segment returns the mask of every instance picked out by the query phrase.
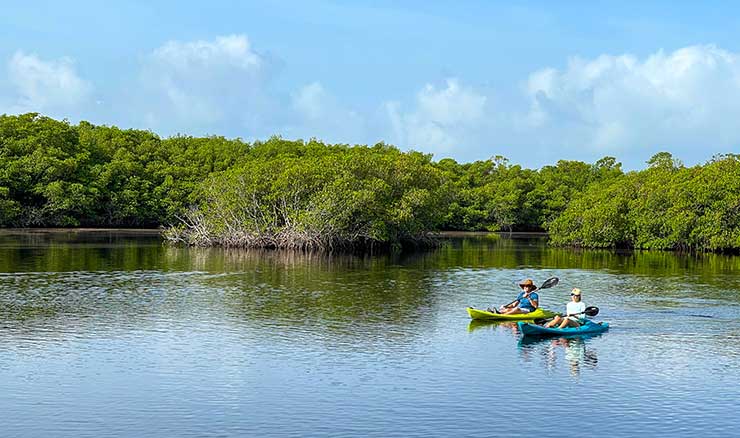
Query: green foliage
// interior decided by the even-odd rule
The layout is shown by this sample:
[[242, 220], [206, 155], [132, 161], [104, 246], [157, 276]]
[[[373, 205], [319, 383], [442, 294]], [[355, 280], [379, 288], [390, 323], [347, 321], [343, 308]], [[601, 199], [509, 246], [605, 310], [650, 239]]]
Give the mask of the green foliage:
[[[294, 141], [276, 137], [252, 143], [218, 137], [176, 136], [165, 140], [148, 131], [93, 125], [84, 121], [76, 125], [32, 113], [15, 116], [0, 116], [0, 227], [65, 226], [119, 226], [134, 227], [173, 226], [172, 235], [189, 242], [213, 240], [232, 245], [249, 242], [258, 246], [334, 246], [349, 242], [393, 245], [418, 239], [433, 230], [550, 231], [552, 242], [563, 245], [701, 250], [735, 250], [740, 248], [740, 155], [721, 155], [702, 166], [686, 167], [666, 151], [649, 159], [646, 170], [625, 174], [614, 157], [604, 157], [593, 164], [563, 160], [535, 171], [511, 164], [502, 156], [463, 164], [447, 158], [434, 163], [429, 155], [402, 151], [382, 143], [372, 146], [329, 145], [316, 140]], [[194, 224], [203, 235], [188, 234]]]
[[177, 216], [196, 200], [193, 195], [196, 185], [211, 174], [232, 167], [248, 152], [250, 146], [239, 140], [229, 140], [219, 137], [200, 138], [178, 137], [162, 140], [151, 132], [138, 130], [121, 130], [115, 127], [95, 126], [83, 121], [76, 126], [32, 113], [18, 116], [0, 116], [0, 226], [153, 226], [177, 222]]
[[632, 175], [613, 179], [605, 184], [590, 186], [584, 193], [573, 200], [560, 216], [555, 219], [549, 226], [551, 242], [556, 244], [598, 248], [612, 247], [624, 244], [629, 231], [627, 224], [628, 203], [633, 195], [629, 188]]
[[406, 242], [417, 243], [424, 240], [427, 232], [437, 228], [443, 198], [441, 172], [432, 166], [430, 156], [414, 152], [404, 153], [382, 144], [371, 147], [324, 147], [318, 142], [292, 142], [284, 153], [274, 152], [275, 144], [285, 142], [280, 139], [273, 139], [267, 143], [255, 145], [255, 152], [244, 163], [205, 181], [199, 190], [200, 202], [197, 209], [189, 212], [187, 224], [171, 229], [167, 235], [172, 240], [197, 245], [245, 246], [291, 248], [326, 248], [354, 246], [400, 245]]
[[591, 247], [628, 247], [652, 249], [710, 250], [715, 251], [740, 249], [740, 155], [718, 156], [705, 165], [686, 168], [669, 154], [664, 152], [655, 155], [648, 163], [650, 168], [617, 178], [607, 185], [593, 185], [574, 201], [550, 226], [551, 239], [555, 244]]
[[453, 160], [441, 160], [437, 165], [445, 174], [448, 180], [448, 190], [451, 199], [443, 227], [452, 230], [541, 230], [564, 211], [571, 199], [591, 184], [605, 181], [622, 175], [621, 166], [612, 156], [603, 158], [593, 165], [576, 161], [559, 161], [556, 166], [546, 166], [538, 171], [523, 169], [517, 165], [510, 165], [504, 157], [496, 156], [489, 160], [460, 165]]
[[[618, 163], [608, 157], [593, 165], [565, 160], [537, 171], [511, 165], [503, 156], [461, 165], [449, 158], [433, 164], [429, 157], [415, 153], [404, 153], [382, 143], [369, 148], [327, 144], [317, 141], [291, 141], [276, 137], [250, 144], [220, 137], [197, 138], [178, 136], [163, 140], [147, 131], [93, 125], [84, 121], [75, 126], [35, 114], [18, 116], [0, 116], [0, 226], [129, 226], [140, 227], [177, 224], [189, 208], [201, 204], [208, 189], [203, 186], [240, 171], [245, 183], [258, 179], [284, 185], [269, 188], [272, 194], [293, 190], [302, 195], [309, 191], [324, 208], [311, 210], [299, 205], [303, 221], [329, 224], [335, 229], [353, 229], [364, 238], [393, 241], [404, 235], [419, 234], [421, 223], [427, 231], [438, 228], [460, 230], [540, 230], [563, 211], [572, 197], [591, 183], [621, 174]], [[331, 216], [329, 223], [318, 218], [321, 214]], [[259, 198], [268, 205], [275, 200]], [[435, 186], [428, 186], [432, 174]], [[422, 207], [434, 204], [434, 211]]]

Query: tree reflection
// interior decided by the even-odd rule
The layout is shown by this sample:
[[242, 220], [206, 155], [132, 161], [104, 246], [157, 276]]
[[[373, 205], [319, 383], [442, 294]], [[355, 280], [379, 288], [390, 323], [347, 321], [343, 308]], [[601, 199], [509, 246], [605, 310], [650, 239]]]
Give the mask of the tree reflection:
[[[570, 281], [589, 282], [594, 295], [604, 300], [619, 296], [609, 304], [618, 310], [631, 297], [633, 307], [646, 306], [652, 311], [665, 311], [670, 306], [686, 306], [679, 298], [702, 299], [721, 298], [723, 303], [740, 301], [740, 275], [740, 257], [709, 254], [693, 256], [662, 252], [642, 252], [578, 251], [548, 247], [542, 237], [511, 238], [495, 235], [448, 238], [446, 246], [427, 252], [373, 255], [164, 247], [156, 233], [104, 231], [86, 232], [41, 232], [0, 231], [0, 323], [33, 328], [33, 321], [44, 322], [44, 330], [77, 331], [75, 324], [99, 324], [95, 330], [115, 321], [124, 330], [154, 324], [159, 320], [215, 321], [251, 328], [265, 336], [310, 338], [346, 349], [374, 342], [400, 346], [426, 342], [424, 332], [453, 323], [446, 319], [452, 313], [464, 315], [463, 303], [471, 296], [482, 296], [487, 280], [496, 275], [504, 279], [515, 270], [567, 270]], [[468, 330], [503, 330], [518, 338], [515, 324], [493, 324], [473, 321]], [[522, 347], [524, 357], [546, 347]], [[587, 350], [577, 362], [580, 370], [589, 357]], [[551, 351], [566, 350], [566, 345], [548, 345]], [[558, 298], [555, 291], [547, 298], [553, 302]], [[580, 357], [575, 349], [569, 356]]]

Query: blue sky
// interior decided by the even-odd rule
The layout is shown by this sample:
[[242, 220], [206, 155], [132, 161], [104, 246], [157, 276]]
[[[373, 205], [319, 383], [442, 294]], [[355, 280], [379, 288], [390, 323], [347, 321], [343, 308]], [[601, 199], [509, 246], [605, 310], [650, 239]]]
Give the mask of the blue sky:
[[165, 136], [180, 133], [196, 135], [217, 134], [254, 140], [276, 134], [288, 138], [318, 138], [333, 142], [358, 143], [385, 142], [464, 161], [503, 155], [530, 168], [565, 159], [592, 161], [606, 155], [616, 156], [628, 168], [640, 168], [652, 154], [666, 149], [688, 164], [704, 162], [716, 153], [737, 152], [740, 141], [740, 15], [738, 7], [716, 2], [508, 2], [476, 1], [456, 2], [222, 1], [32, 2], [4, 1], [0, 25], [0, 113], [39, 112], [59, 118], [150, 129]]

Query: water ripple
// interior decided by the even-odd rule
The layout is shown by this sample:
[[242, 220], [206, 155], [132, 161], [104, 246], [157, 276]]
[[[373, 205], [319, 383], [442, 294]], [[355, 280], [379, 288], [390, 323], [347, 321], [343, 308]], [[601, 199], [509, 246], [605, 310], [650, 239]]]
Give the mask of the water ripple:
[[[728, 257], [686, 258], [655, 253], [617, 254], [552, 250], [537, 242], [463, 238], [437, 251], [406, 256], [357, 257], [167, 248], [145, 239], [140, 246], [129, 234], [124, 244], [114, 239], [89, 245], [78, 236], [70, 242], [33, 241], [31, 248], [3, 237], [0, 257], [15, 262], [0, 275], [0, 408], [4, 414], [3, 435], [77, 437], [126, 436], [525, 436], [560, 433], [573, 418], [583, 420], [591, 433], [609, 436], [730, 436], [740, 425], [733, 413], [740, 403], [740, 283], [733, 277], [740, 262]], [[540, 292], [542, 306], [562, 311], [571, 287], [581, 287], [585, 302], [602, 309], [596, 319], [609, 321], [612, 328], [600, 337], [523, 341], [515, 324], [471, 323], [464, 310], [469, 304], [481, 307], [513, 300], [518, 280], [531, 277], [538, 283], [553, 275], [562, 279], [558, 286]]]

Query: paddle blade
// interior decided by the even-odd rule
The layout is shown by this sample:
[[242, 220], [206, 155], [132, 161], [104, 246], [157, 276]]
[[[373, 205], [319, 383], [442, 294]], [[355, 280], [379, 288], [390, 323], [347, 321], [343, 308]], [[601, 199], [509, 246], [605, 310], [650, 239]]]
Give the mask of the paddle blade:
[[559, 280], [557, 277], [553, 277], [544, 281], [540, 287], [539, 288], [540, 290], [550, 288], [558, 284]]
[[599, 311], [599, 308], [594, 306], [588, 306], [584, 312], [586, 315], [592, 317], [598, 315]]

